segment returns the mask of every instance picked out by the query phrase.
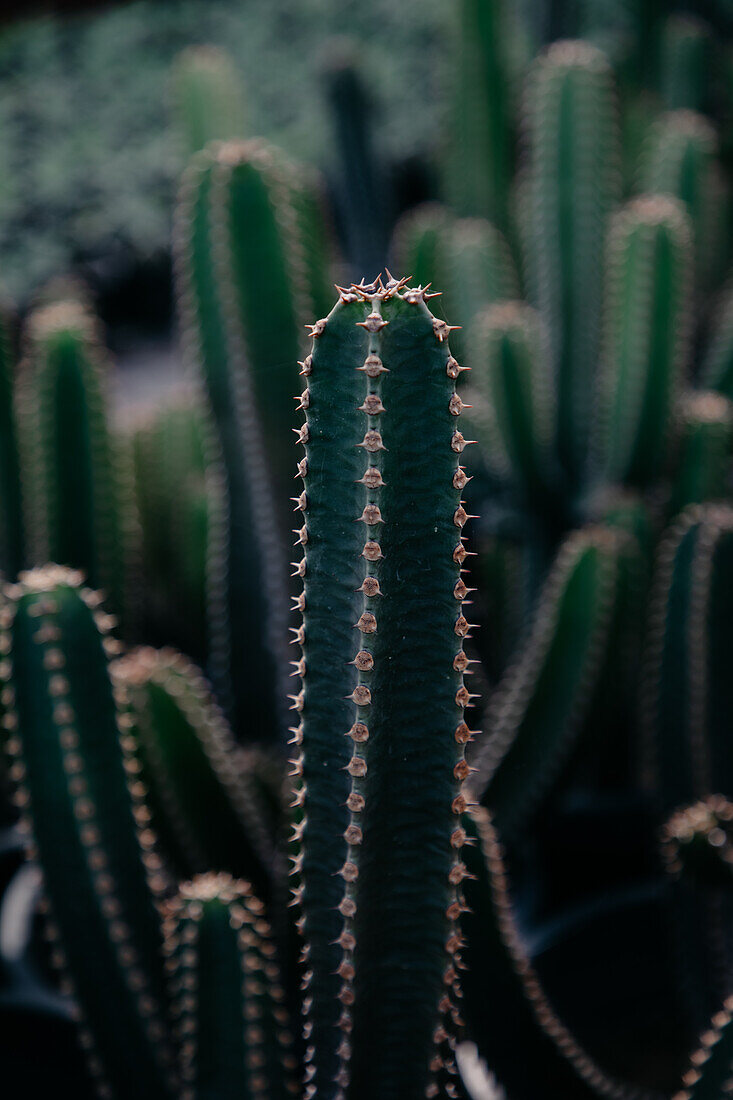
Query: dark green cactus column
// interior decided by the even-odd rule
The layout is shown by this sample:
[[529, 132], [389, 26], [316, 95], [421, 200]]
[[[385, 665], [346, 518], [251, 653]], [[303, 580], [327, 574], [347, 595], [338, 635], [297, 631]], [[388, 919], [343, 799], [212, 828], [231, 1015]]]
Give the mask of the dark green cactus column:
[[575, 484], [581, 480], [586, 460], [594, 390], [594, 372], [599, 349], [603, 248], [607, 219], [617, 195], [619, 179], [614, 94], [611, 71], [602, 53], [585, 42], [566, 41], [553, 44], [534, 64], [527, 95], [528, 172], [523, 197], [527, 224], [524, 232], [525, 256], [530, 301], [540, 312], [547, 325], [556, 380], [559, 456]]
[[284, 991], [275, 957], [275, 948], [265, 910], [248, 883], [210, 872], [182, 885], [167, 907], [165, 932], [172, 999], [172, 1013], [179, 1042], [182, 1089], [181, 1100], [284, 1100], [300, 1092], [294, 1074], [296, 1067]]
[[688, 505], [723, 500], [730, 490], [730, 481], [733, 470], [733, 403], [721, 394], [709, 391], [691, 391], [683, 396], [677, 407], [678, 435], [670, 512], [673, 516]]
[[468, 661], [461, 644], [470, 627], [460, 609], [468, 590], [460, 576], [465, 553], [460, 533], [468, 518], [459, 498], [467, 479], [458, 462], [466, 443], [455, 420], [462, 408], [454, 383], [461, 369], [447, 348], [448, 325], [429, 314], [423, 292], [394, 281], [347, 290], [328, 318], [314, 326], [314, 350], [306, 361], [307, 377], [302, 541], [305, 545], [301, 675], [304, 684], [294, 703], [302, 718], [294, 737], [301, 747], [295, 770], [304, 780], [297, 800], [302, 807], [299, 901], [307, 949], [308, 1097], [420, 1097], [437, 1095], [436, 1077], [449, 1066], [460, 944], [454, 925], [461, 908], [459, 889], [465, 870], [459, 854], [464, 835], [456, 817], [467, 804], [459, 788], [469, 772], [462, 753], [471, 735], [461, 715], [471, 696], [462, 683]]
[[486, 715], [486, 737], [471, 762], [477, 771], [469, 785], [474, 794], [489, 806], [503, 835], [509, 835], [528, 827], [538, 804], [567, 758], [577, 736], [603, 660], [616, 603], [621, 535], [605, 527], [588, 527], [570, 535], [562, 545], [542, 591], [527, 642], [515, 664], [510, 665], [494, 693]]
[[689, 303], [692, 254], [688, 219], [679, 203], [669, 197], [652, 195], [634, 200], [615, 217], [609, 236], [608, 279], [600, 415], [601, 423], [598, 435], [599, 464], [607, 480], [645, 487], [662, 472], [667, 455], [673, 407], [682, 385], [689, 347]]
[[12, 315], [5, 307], [0, 306], [0, 570], [6, 578], [13, 580], [25, 563], [25, 527], [23, 513], [14, 394], [15, 390]]
[[664, 104], [669, 110], [682, 109], [705, 111], [708, 105], [714, 69], [712, 65], [713, 40], [709, 26], [693, 16], [673, 14], [666, 19], [660, 35], [660, 90]]
[[450, 72], [451, 86], [450, 132], [447, 136], [447, 155], [444, 167], [445, 187], [450, 203], [460, 215], [487, 217], [503, 228], [507, 218], [507, 204], [513, 167], [512, 127], [514, 90], [512, 81], [509, 19], [511, 7], [502, 0], [456, 0], [453, 10], [455, 44]]
[[34, 854], [41, 866], [58, 960], [81, 1013], [81, 1037], [101, 1096], [155, 1100], [176, 1095], [166, 1031], [161, 927], [156, 905], [166, 888], [136, 770], [125, 735], [118, 728], [112, 689], [107, 670], [107, 654], [118, 648], [108, 633], [111, 619], [101, 610], [99, 595], [84, 587], [79, 574], [54, 565], [25, 574], [7, 590], [0, 639], [8, 752], [14, 760], [10, 773], [17, 785], [17, 803], [31, 832]]
[[19, 390], [27, 513], [32, 559], [38, 564], [51, 560], [82, 570], [92, 586], [103, 588], [109, 595], [109, 607], [118, 614], [123, 610], [126, 573], [126, 534], [114, 444], [108, 428], [105, 398], [107, 366], [93, 319], [84, 306], [67, 300], [42, 308], [30, 317], [27, 330], [27, 355]]
[[261, 897], [270, 898], [274, 880], [284, 874], [279, 855], [267, 827], [267, 810], [256, 787], [237, 766], [234, 740], [199, 671], [181, 655], [171, 650], [144, 648], [133, 650], [110, 667], [120, 710], [120, 721], [134, 739], [153, 827], [169, 864], [184, 878], [208, 870], [223, 871], [252, 882]]
[[175, 122], [187, 155], [198, 152], [211, 142], [245, 137], [245, 120], [244, 95], [240, 79], [231, 57], [221, 49], [207, 45], [190, 47], [179, 54], [174, 63], [171, 75], [171, 93]]
[[728, 287], [722, 295], [716, 309], [708, 337], [708, 341], [702, 361], [700, 376], [702, 385], [720, 392], [733, 400], [733, 287]]

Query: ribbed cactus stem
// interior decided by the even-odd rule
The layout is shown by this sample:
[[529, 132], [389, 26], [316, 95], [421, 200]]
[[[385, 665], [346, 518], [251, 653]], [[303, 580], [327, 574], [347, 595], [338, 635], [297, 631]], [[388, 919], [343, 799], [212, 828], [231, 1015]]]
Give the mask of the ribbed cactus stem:
[[733, 754], [727, 732], [733, 719], [733, 692], [725, 658], [731, 644], [733, 555], [733, 509], [725, 505], [709, 504], [687, 508], [661, 542], [651, 602], [645, 673], [645, 719], [647, 735], [647, 782], [655, 792], [661, 809], [668, 812], [713, 793], [733, 797]]
[[81, 1036], [100, 1096], [160, 1098], [176, 1094], [164, 1022], [165, 998], [161, 952], [162, 935], [156, 904], [166, 887], [138, 775], [125, 734], [118, 726], [106, 656], [118, 647], [109, 632], [112, 621], [101, 609], [99, 595], [84, 587], [79, 574], [54, 565], [21, 575], [17, 584], [8, 588], [2, 612], [3, 691], [8, 752], [14, 761], [10, 774], [17, 785], [16, 802], [32, 835], [32, 850], [41, 867], [56, 942], [56, 956], [81, 1013]]
[[180, 53], [174, 63], [171, 76], [173, 106], [175, 118], [185, 152], [193, 155], [211, 142], [245, 137], [244, 95], [239, 75], [230, 56], [225, 51], [209, 45], [190, 47]]
[[179, 1042], [182, 1100], [267, 1100], [271, 1097], [280, 1100], [298, 1093], [285, 997], [265, 908], [247, 883], [222, 874], [208, 873], [180, 886], [177, 896], [166, 905], [165, 943], [172, 993], [172, 1010]]
[[682, 109], [705, 111], [708, 106], [712, 71], [711, 65], [713, 40], [708, 25], [694, 16], [673, 14], [667, 18], [661, 31], [659, 52], [660, 90], [664, 104], [669, 110]]
[[199, 671], [179, 653], [142, 647], [131, 652], [112, 664], [110, 671], [117, 695], [121, 723], [129, 730], [148, 796], [153, 828], [171, 865], [184, 877], [207, 870], [222, 871], [251, 880], [262, 897], [270, 898], [274, 880], [283, 875], [279, 856], [266, 825], [266, 809], [257, 790], [238, 767], [234, 740]]
[[20, 381], [19, 400], [25, 468], [24, 488], [32, 557], [37, 564], [52, 560], [83, 571], [92, 586], [103, 588], [109, 595], [110, 606], [118, 615], [123, 609], [123, 594], [127, 563], [121, 494], [115, 451], [107, 420], [106, 387], [109, 367], [99, 339], [95, 320], [84, 306], [72, 301], [61, 301], [38, 310], [28, 321], [26, 357]]
[[612, 74], [603, 54], [586, 42], [562, 41], [555, 43], [534, 62], [526, 98], [528, 157], [525, 191], [527, 225], [524, 234], [526, 249], [525, 263], [530, 301], [539, 310], [547, 326], [556, 381], [559, 455], [572, 479], [580, 481], [586, 460], [594, 389], [594, 370], [599, 348], [603, 246], [607, 219], [616, 197], [618, 185], [617, 134]]
[[689, 297], [692, 254], [688, 219], [679, 203], [665, 196], [649, 195], [634, 200], [615, 216], [609, 236], [607, 293], [599, 433], [599, 464], [607, 480], [644, 487], [660, 474], [667, 456], [672, 411], [686, 371], [689, 342]]
[[455, 44], [451, 73], [451, 128], [447, 139], [448, 155], [444, 170], [446, 192], [452, 205], [461, 215], [486, 217], [503, 227], [507, 217], [507, 199], [512, 171], [512, 82], [508, 19], [511, 12], [503, 0], [457, 0], [453, 12]]
[[9, 310], [0, 305], [0, 570], [7, 579], [13, 579], [25, 563], [25, 527], [22, 502], [15, 403], [13, 318]]
[[[468, 518], [459, 498], [467, 479], [457, 462], [466, 442], [455, 424], [462, 405], [454, 389], [460, 368], [446, 347], [450, 326], [429, 314], [424, 292], [393, 280], [346, 290], [330, 316], [314, 326], [314, 348], [307, 364], [304, 482], [304, 622], [301, 630], [303, 690], [294, 700], [302, 720], [294, 735], [302, 750], [295, 767], [304, 780], [298, 800], [303, 806], [300, 903], [308, 952], [307, 1010], [312, 1022], [308, 1096], [435, 1096], [435, 1078], [451, 1060], [448, 1037], [456, 1011], [452, 996], [461, 941], [453, 926], [460, 912], [462, 831], [455, 818], [466, 805], [459, 788], [469, 772], [462, 752], [471, 735], [460, 713], [472, 698], [462, 682], [468, 662], [461, 644], [469, 628], [460, 606], [468, 591], [460, 575], [465, 553], [460, 532]], [[404, 918], [406, 898], [424, 933], [417, 938]], [[343, 921], [334, 923], [328, 899], [335, 892]], [[334, 870], [342, 876], [340, 890], [332, 887]], [[332, 843], [337, 833], [344, 833], [344, 847]], [[429, 684], [429, 706], [422, 705]]]
[[539, 802], [567, 758], [576, 738], [601, 666], [617, 600], [618, 561], [622, 538], [619, 533], [602, 527], [588, 527], [570, 535], [562, 545], [540, 595], [529, 636], [516, 663], [510, 665], [493, 696], [486, 717], [486, 736], [471, 762], [477, 770], [470, 783], [472, 794], [489, 806], [504, 836], [527, 828]]
[[700, 373], [700, 381], [703, 386], [720, 392], [733, 400], [733, 286], [728, 286], [722, 295], [713, 318], [706, 348], [703, 357]]
[[453, 338], [454, 349], [458, 355], [463, 353], [469, 331], [478, 313], [493, 303], [516, 297], [518, 293], [518, 279], [506, 240], [494, 226], [482, 218], [453, 219], [445, 209], [436, 204], [428, 203], [404, 215], [395, 228], [392, 249], [396, 269], [412, 272], [411, 281], [419, 284], [441, 286], [442, 292], [437, 311], [463, 328]]
[[488, 308], [476, 318], [471, 334], [472, 389], [477, 390], [493, 410], [496, 426], [496, 446], [502, 453], [499, 458], [507, 461], [516, 484], [526, 497], [536, 502], [546, 496], [553, 486], [557, 413], [549, 377], [546, 340], [541, 321], [533, 308], [519, 302], [507, 302]]
[[691, 391], [682, 398], [677, 407], [678, 433], [677, 450], [670, 511], [673, 515], [689, 505], [723, 500], [729, 491], [733, 450], [733, 403], [722, 395], [711, 391]]
[[663, 115], [653, 130], [640, 175], [640, 184], [644, 191], [670, 195], [684, 204], [691, 222], [695, 256], [696, 290], [702, 292], [716, 280], [726, 259], [724, 248], [726, 236], [724, 185], [718, 160], [718, 140], [713, 125], [703, 116], [691, 110], [677, 110]]

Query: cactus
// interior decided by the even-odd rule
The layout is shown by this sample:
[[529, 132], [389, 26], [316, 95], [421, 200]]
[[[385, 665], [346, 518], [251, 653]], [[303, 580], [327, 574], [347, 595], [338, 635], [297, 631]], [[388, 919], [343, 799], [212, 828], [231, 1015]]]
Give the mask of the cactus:
[[443, 288], [439, 308], [440, 316], [449, 317], [464, 330], [452, 338], [456, 349], [465, 350], [468, 334], [478, 313], [492, 303], [517, 296], [518, 282], [512, 259], [505, 239], [489, 222], [479, 218], [452, 219], [444, 208], [434, 203], [427, 203], [403, 216], [395, 229], [391, 250], [396, 268], [411, 272], [411, 281], [424, 286], [434, 285]]
[[733, 848], [731, 844], [731, 835], [733, 831], [733, 804], [718, 795], [713, 795], [675, 812], [664, 825], [662, 836], [662, 856], [667, 872], [674, 877], [681, 876], [695, 880], [707, 886], [730, 887], [733, 882]]
[[238, 73], [231, 59], [224, 51], [211, 46], [195, 46], [182, 51], [174, 62], [171, 77], [174, 116], [184, 149], [189, 155], [198, 152], [211, 142], [241, 138], [245, 136], [244, 94]]
[[[460, 713], [471, 697], [461, 682], [468, 661], [461, 646], [469, 626], [459, 609], [467, 591], [459, 570], [466, 553], [459, 534], [468, 517], [458, 499], [466, 478], [457, 462], [465, 442], [454, 420], [462, 407], [454, 386], [460, 368], [447, 349], [448, 324], [430, 315], [423, 291], [406, 289], [404, 280], [347, 289], [330, 315], [313, 326], [313, 350], [304, 363], [307, 381], [303, 495], [303, 625], [300, 629], [302, 690], [293, 699], [301, 721], [295, 732], [303, 823], [296, 831], [301, 846], [297, 867], [302, 882], [296, 891], [307, 948], [306, 1003], [311, 1038], [309, 1094], [358, 1097], [438, 1095], [434, 1078], [444, 1067], [460, 939], [450, 929], [461, 908], [456, 894], [465, 869], [459, 855], [463, 834], [454, 817], [466, 803], [458, 787], [468, 773], [462, 748], [471, 735]], [[405, 903], [421, 911], [424, 934], [417, 942], [403, 919]], [[397, 870], [394, 836], [401, 838]], [[420, 707], [429, 689], [429, 709]]]
[[666, 458], [672, 408], [681, 385], [688, 349], [688, 326], [686, 312], [691, 251], [689, 230], [683, 210], [673, 201], [659, 196], [643, 196], [627, 206], [615, 217], [609, 236], [609, 279], [600, 417], [602, 424], [599, 462], [608, 480], [644, 487], [662, 472]]
[[135, 505], [141, 533], [141, 573], [144, 587], [141, 612], [143, 637], [157, 644], [170, 643], [202, 663], [206, 660], [207, 616], [207, 553], [212, 518], [221, 506], [216, 500], [214, 479], [207, 477], [205, 422], [198, 409], [187, 403], [175, 402], [131, 429], [123, 444], [131, 455]]
[[273, 889], [273, 877], [281, 874], [279, 855], [265, 827], [266, 812], [257, 789], [246, 773], [234, 769], [234, 746], [230, 734], [198, 671], [180, 655], [170, 650], [158, 651], [145, 647], [133, 651], [113, 664], [109, 673], [120, 696], [121, 722], [134, 740], [136, 757], [152, 815], [151, 823], [168, 863], [182, 879], [207, 870], [223, 871], [251, 882], [261, 898], [268, 901]]
[[608, 215], [617, 196], [618, 170], [614, 96], [610, 70], [603, 55], [585, 42], [556, 42], [534, 63], [527, 95], [527, 133], [528, 155], [525, 186], [525, 263], [530, 299], [547, 324], [556, 386], [558, 414], [558, 445], [561, 461], [574, 484], [580, 483], [587, 457], [601, 303], [602, 251]]
[[509, 836], [529, 827], [537, 803], [568, 756], [603, 659], [616, 597], [619, 544], [617, 533], [601, 528], [588, 528], [572, 534], [562, 546], [540, 596], [531, 631], [516, 663], [510, 666], [494, 693], [486, 717], [487, 733], [471, 762], [476, 771], [469, 785], [475, 797], [483, 800], [490, 808], [502, 835]]
[[670, 110], [685, 109], [704, 112], [710, 100], [711, 57], [713, 44], [710, 29], [703, 21], [687, 15], [670, 15], [665, 22], [660, 37], [660, 91], [665, 107]]
[[728, 287], [720, 300], [712, 323], [708, 341], [701, 365], [701, 383], [706, 387], [720, 392], [733, 400], [733, 288]]
[[722, 1006], [713, 1015], [710, 1025], [702, 1035], [700, 1043], [691, 1056], [690, 1063], [683, 1076], [681, 1089], [674, 1095], [673, 1100], [716, 1100], [730, 1091], [731, 1075], [731, 1064], [733, 1060], [733, 996], [727, 996]]
[[676, 515], [689, 505], [721, 500], [726, 496], [730, 488], [731, 461], [733, 456], [733, 404], [721, 394], [709, 391], [690, 391], [679, 403], [677, 417], [679, 423], [677, 449], [670, 513]]
[[508, 38], [508, 10], [503, 1], [458, 0], [454, 13], [454, 35], [456, 40], [451, 74], [452, 78], [450, 123], [444, 185], [451, 204], [460, 215], [485, 217], [502, 227], [506, 224], [509, 183], [513, 166], [511, 60]]
[[129, 756], [124, 735], [120, 737], [105, 653], [117, 649], [109, 634], [110, 618], [100, 610], [98, 595], [83, 586], [79, 573], [50, 565], [20, 576], [18, 583], [8, 588], [2, 612], [2, 648], [7, 751], [14, 760], [10, 774], [17, 786], [16, 802], [33, 837], [33, 850], [42, 867], [57, 955], [82, 1012], [82, 1037], [100, 1096], [135, 1094], [152, 1099], [176, 1094], [164, 1022], [166, 1000], [161, 956], [162, 934], [156, 906], [167, 885], [148, 825], [149, 814], [135, 789], [128, 786]]
[[14, 579], [24, 562], [25, 552], [25, 541], [16, 420], [14, 404], [14, 359], [12, 315], [8, 309], [0, 307], [0, 569], [5, 577]]
[[83, 306], [67, 300], [41, 309], [30, 318], [27, 329], [27, 355], [22, 371], [19, 394], [25, 503], [32, 558], [37, 565], [52, 560], [83, 571], [90, 584], [109, 593], [109, 606], [119, 615], [124, 609], [129, 549], [117, 457], [107, 421], [105, 391], [107, 367], [93, 318]]
[[671, 111], [660, 118], [650, 137], [649, 146], [641, 168], [640, 179], [642, 190], [669, 195], [684, 203], [692, 224], [695, 255], [696, 289], [700, 292], [708, 289], [711, 281], [715, 281], [728, 259], [726, 247], [726, 198], [717, 157], [718, 142], [715, 130], [706, 118], [692, 111]]
[[244, 1096], [259, 1100], [265, 1096], [282, 1099], [298, 1092], [292, 1075], [295, 1065], [284, 993], [275, 956], [275, 949], [263, 906], [247, 884], [223, 875], [205, 874], [181, 886], [176, 897], [168, 903], [165, 924], [165, 951], [169, 961], [174, 1017], [179, 1039], [182, 1097], [198, 1100], [237, 1100]]
[[509, 465], [519, 492], [540, 505], [552, 496], [556, 431], [556, 410], [547, 372], [547, 345], [541, 322], [533, 309], [519, 302], [507, 302], [489, 308], [475, 319], [471, 334], [472, 389], [478, 391], [493, 411], [496, 423], [496, 434], [486, 442], [501, 449], [499, 461]]

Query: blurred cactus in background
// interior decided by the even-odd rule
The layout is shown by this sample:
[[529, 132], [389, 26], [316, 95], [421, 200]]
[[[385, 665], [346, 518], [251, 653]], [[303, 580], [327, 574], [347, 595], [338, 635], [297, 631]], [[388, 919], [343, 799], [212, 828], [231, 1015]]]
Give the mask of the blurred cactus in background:
[[[7, 768], [0, 842], [0, 1013], [14, 1058], [39, 1028], [78, 1038], [87, 1066], [67, 1071], [78, 1096], [196, 1100], [480, 1100], [503, 1092], [509, 1100], [722, 1100], [733, 1075], [733, 693], [728, 668], [733, 626], [733, 320], [729, 132], [717, 28], [697, 18], [641, 5], [558, 4], [534, 22], [502, 0], [461, 0], [445, 13], [445, 123], [418, 170], [388, 155], [377, 120], [387, 108], [359, 39], [328, 39], [315, 62], [333, 139], [333, 166], [305, 164], [249, 132], [237, 63], [206, 45], [184, 51], [170, 74], [174, 127], [189, 156], [178, 197], [173, 238], [174, 272], [186, 385], [155, 407], [117, 424], [105, 398], [111, 371], [89, 296], [68, 284], [42, 293], [20, 324], [0, 318], [0, 567], [0, 711]], [[53, 1059], [27, 1079], [54, 1085]]]

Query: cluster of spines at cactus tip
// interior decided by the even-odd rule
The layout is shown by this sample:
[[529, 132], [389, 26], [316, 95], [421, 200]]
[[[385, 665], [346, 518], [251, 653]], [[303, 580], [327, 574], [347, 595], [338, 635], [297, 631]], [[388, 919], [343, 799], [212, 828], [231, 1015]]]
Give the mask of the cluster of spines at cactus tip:
[[[110, 634], [117, 620], [103, 610], [101, 595], [85, 586], [82, 572], [50, 564], [19, 575], [17, 582], [5, 588], [7, 599], [0, 608], [0, 671], [4, 751], [12, 762], [10, 769], [15, 804], [20, 816], [18, 826], [26, 838], [28, 857], [40, 865], [41, 859], [33, 838], [33, 806], [26, 780], [22, 732], [18, 721], [13, 684], [12, 630], [18, 601], [25, 596], [34, 597], [27, 614], [39, 622], [32, 639], [42, 650], [42, 665], [48, 676], [47, 689], [53, 704], [52, 714], [67, 778], [68, 793], [90, 877], [126, 984], [132, 993], [149, 1040], [166, 1070], [168, 1088], [175, 1089], [175, 1075], [166, 1042], [164, 1021], [128, 925], [122, 917], [114, 878], [109, 872], [107, 854], [96, 822], [98, 810], [90, 795], [84, 760], [79, 750], [79, 736], [65, 668], [62, 633], [57, 620], [58, 605], [53, 590], [60, 585], [71, 587], [87, 608], [101, 637], [102, 648], [109, 659], [118, 656], [122, 645]], [[93, 1031], [75, 994], [74, 978], [64, 950], [61, 933], [56, 923], [50, 898], [44, 896], [45, 932], [51, 946], [51, 959], [60, 976], [60, 991], [72, 999], [80, 1044], [85, 1053], [87, 1065], [100, 1100], [110, 1100], [115, 1094], [114, 1084], [108, 1077], [105, 1065], [97, 1052]], [[163, 899], [167, 884], [153, 833], [135, 758], [125, 731], [119, 728], [119, 739], [142, 859], [150, 889], [158, 900]]]
[[[245, 1063], [237, 1067], [241, 1075], [242, 1087], [249, 1089], [253, 1100], [264, 1100], [271, 1095], [272, 1071], [280, 1078], [286, 1093], [295, 1094], [299, 1090], [293, 1074], [295, 1068], [285, 993], [276, 957], [276, 949], [262, 902], [255, 896], [249, 884], [223, 873], [205, 873], [180, 886], [178, 894], [166, 902], [164, 925], [164, 952], [172, 997], [172, 1018], [178, 1045], [181, 1085], [181, 1100], [194, 1100], [206, 1083], [199, 1080], [200, 1014], [200, 983], [207, 975], [201, 972], [199, 946], [201, 926], [211, 911], [223, 910], [241, 968], [240, 1018], [231, 1022], [240, 1026]], [[224, 1059], [232, 1056], [225, 1042], [220, 1052]], [[214, 1044], [222, 1038], [214, 1033]], [[209, 1061], [214, 1052], [206, 1051]]]
[[[344, 835], [348, 854], [340, 872], [345, 888], [339, 910], [345, 923], [338, 941], [343, 953], [339, 967], [342, 1039], [338, 1051], [340, 1065], [335, 1081], [338, 1100], [343, 1100], [348, 1086], [354, 992], [355, 915], [362, 829], [360, 823], [366, 800], [367, 746], [369, 740], [370, 674], [374, 668], [373, 639], [378, 627], [381, 598], [379, 567], [382, 555], [379, 539], [380, 526], [390, 520], [380, 510], [380, 491], [384, 484], [380, 459], [385, 447], [380, 426], [386, 412], [381, 395], [381, 378], [386, 369], [380, 357], [380, 332], [388, 323], [381, 315], [381, 304], [395, 296], [416, 305], [434, 296], [423, 287], [409, 288], [407, 279], [395, 280], [388, 272], [388, 281], [338, 288], [341, 302], [365, 301], [371, 304], [371, 312], [359, 324], [368, 334], [367, 355], [359, 369], [366, 376], [363, 403], [354, 410], [366, 414], [366, 430], [361, 444], [367, 455], [367, 464], [361, 482], [364, 486], [363, 510], [354, 520], [365, 525], [365, 539], [363, 548], [364, 572], [361, 587], [363, 610], [354, 626], [359, 632], [359, 647], [353, 660], [358, 676], [351, 698], [356, 708], [356, 720], [346, 734], [354, 743], [347, 769], [352, 784], [347, 802], [350, 818]], [[445, 987], [436, 1016], [439, 1022], [434, 1033], [435, 1053], [428, 1068], [432, 1079], [425, 1092], [428, 1098], [439, 1094], [434, 1078], [444, 1070], [456, 1073], [450, 1049], [454, 1044], [452, 1035], [461, 1022], [454, 997], [460, 996], [459, 981], [461, 938], [458, 922], [464, 906], [459, 886], [468, 873], [460, 855], [466, 836], [459, 819], [469, 805], [461, 786], [471, 770], [465, 759], [465, 747], [474, 733], [462, 719], [455, 728], [456, 757], [454, 771], [455, 789], [452, 810], [459, 820], [450, 838], [453, 854], [449, 876], [450, 900], [446, 910], [446, 965], [443, 978]], [[457, 602], [454, 630], [459, 643], [452, 667], [460, 680], [455, 699], [457, 707], [464, 709], [473, 698], [462, 681], [470, 662], [462, 647], [471, 627], [463, 613], [463, 603], [469, 591], [461, 575], [467, 553], [462, 530], [469, 517], [459, 499], [452, 519], [458, 531], [452, 558], [458, 568], [453, 594]], [[296, 508], [305, 514], [304, 526], [296, 531], [297, 544], [305, 546], [308, 541], [306, 492], [296, 499]], [[459, 494], [469, 479], [457, 460], [451, 485]], [[444, 321], [433, 317], [433, 331], [438, 342], [446, 340], [452, 328]], [[456, 427], [449, 443], [457, 457], [469, 442]], [[464, 368], [449, 354], [446, 360], [446, 374], [454, 382]], [[449, 412], [457, 417], [464, 406], [454, 387], [449, 402]], [[311, 327], [313, 339], [319, 339], [328, 323], [325, 318]], [[301, 364], [306, 379], [314, 368], [311, 354]], [[293, 696], [293, 710], [303, 710], [303, 691]], [[307, 411], [311, 399], [307, 387], [300, 399], [300, 408]], [[304, 445], [309, 439], [307, 419], [297, 438]], [[302, 727], [293, 727], [293, 744], [302, 744]], [[304, 644], [304, 625], [295, 630], [295, 641]], [[305, 657], [296, 663], [296, 672], [305, 677]], [[305, 558], [295, 566], [297, 575], [305, 577]], [[448, 1096], [458, 1095], [450, 1079], [444, 1085]], [[302, 775], [302, 754], [294, 762], [296, 776]], [[295, 805], [304, 805], [305, 790], [302, 784]], [[306, 599], [297, 597], [295, 606], [303, 612]], [[299, 464], [299, 474], [304, 477], [307, 469], [305, 460]], [[303, 830], [296, 826], [294, 840], [300, 841]], [[307, 1096], [313, 1095], [313, 1085], [307, 1085]], [[303, 892], [296, 889], [296, 902]]]

